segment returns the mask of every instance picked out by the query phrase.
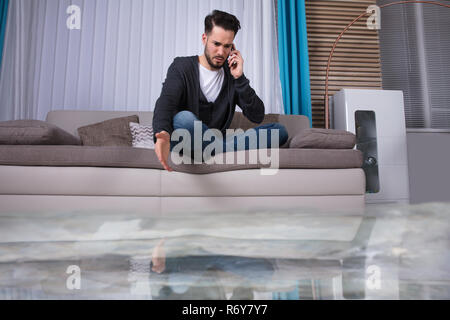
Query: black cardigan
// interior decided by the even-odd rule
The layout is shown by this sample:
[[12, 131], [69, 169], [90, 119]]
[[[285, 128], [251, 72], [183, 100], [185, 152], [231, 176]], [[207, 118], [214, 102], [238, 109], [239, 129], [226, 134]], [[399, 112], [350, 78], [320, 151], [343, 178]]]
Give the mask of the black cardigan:
[[[186, 110], [191, 111], [201, 120], [199, 113], [199, 95], [200, 95], [198, 55], [189, 57], [176, 57], [168, 70], [166, 79], [163, 85], [162, 91], [160, 96], [156, 102], [153, 118], [153, 130], [155, 134], [164, 130], [171, 134], [173, 131], [172, 121], [175, 114], [181, 111]], [[228, 102], [225, 107], [230, 109], [226, 121], [222, 121], [223, 127], [218, 129], [224, 133], [229, 127], [232, 121], [234, 115], [236, 104], [241, 108], [244, 116], [254, 123], [261, 123], [264, 118], [264, 104], [249, 84], [249, 80], [243, 74], [239, 79], [234, 79], [226, 62], [223, 67], [228, 81]]]

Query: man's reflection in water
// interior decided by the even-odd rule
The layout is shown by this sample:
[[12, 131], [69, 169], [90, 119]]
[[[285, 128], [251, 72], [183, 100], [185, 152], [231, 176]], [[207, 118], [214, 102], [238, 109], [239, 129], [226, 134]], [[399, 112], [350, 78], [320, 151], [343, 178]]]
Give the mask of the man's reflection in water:
[[253, 299], [253, 286], [263, 285], [271, 280], [274, 272], [274, 263], [270, 259], [241, 257], [225, 255], [212, 255], [205, 251], [203, 255], [176, 257], [166, 257], [164, 249], [164, 240], [161, 240], [153, 250], [151, 266], [150, 280], [150, 284], [152, 288], [152, 298], [156, 300], [199, 299], [227, 299], [224, 286], [228, 283], [220, 283], [223, 278], [223, 272], [228, 273], [232, 276], [241, 280], [239, 285], [235, 286], [230, 299], [234, 299], [241, 300], [246, 299], [250, 300]]

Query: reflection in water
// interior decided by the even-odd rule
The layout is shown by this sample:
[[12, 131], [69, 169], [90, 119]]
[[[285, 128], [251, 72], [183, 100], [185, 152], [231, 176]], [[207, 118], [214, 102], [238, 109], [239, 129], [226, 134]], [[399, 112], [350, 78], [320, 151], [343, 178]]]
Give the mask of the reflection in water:
[[152, 273], [150, 279], [150, 283], [154, 285], [152, 292], [154, 299], [226, 299], [226, 291], [222, 282], [228, 278], [235, 278], [235, 287], [233, 284], [231, 299], [253, 299], [253, 287], [260, 287], [272, 280], [274, 269], [273, 263], [270, 259], [215, 255], [205, 255], [203, 256], [193, 256], [169, 258], [166, 261], [166, 269], [161, 273]]
[[[301, 210], [241, 212], [169, 216], [156, 219], [129, 213], [79, 215], [71, 213], [0, 214], [0, 299], [427, 299], [450, 299], [450, 219], [450, 203], [431, 203], [420, 205], [386, 205], [368, 206], [361, 215], [348, 215]], [[71, 264], [80, 267], [81, 290], [71, 290], [67, 288], [68, 268]]]

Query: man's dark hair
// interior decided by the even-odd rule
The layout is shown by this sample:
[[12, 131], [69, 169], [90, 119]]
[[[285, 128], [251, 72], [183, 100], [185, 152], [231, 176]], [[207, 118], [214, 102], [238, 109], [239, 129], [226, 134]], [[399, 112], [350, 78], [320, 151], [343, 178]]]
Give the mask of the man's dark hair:
[[212, 13], [205, 17], [205, 33], [208, 34], [211, 32], [214, 26], [219, 26], [226, 30], [233, 31], [236, 37], [237, 32], [241, 28], [239, 20], [235, 16], [223, 11], [215, 10]]

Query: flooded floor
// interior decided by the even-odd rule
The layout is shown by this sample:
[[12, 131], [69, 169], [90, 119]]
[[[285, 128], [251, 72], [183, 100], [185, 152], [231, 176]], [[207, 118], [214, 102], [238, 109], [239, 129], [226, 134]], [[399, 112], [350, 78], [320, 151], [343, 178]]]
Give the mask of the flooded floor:
[[151, 213], [113, 212], [31, 212], [26, 213], [12, 212], [0, 213], [0, 299], [450, 299], [450, 203], [425, 203], [413, 205], [389, 204], [369, 205], [358, 214], [328, 212], [305, 208], [274, 211], [255, 210], [177, 213], [163, 216]]

